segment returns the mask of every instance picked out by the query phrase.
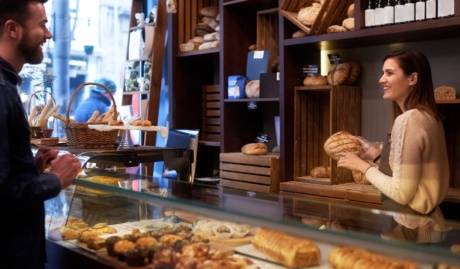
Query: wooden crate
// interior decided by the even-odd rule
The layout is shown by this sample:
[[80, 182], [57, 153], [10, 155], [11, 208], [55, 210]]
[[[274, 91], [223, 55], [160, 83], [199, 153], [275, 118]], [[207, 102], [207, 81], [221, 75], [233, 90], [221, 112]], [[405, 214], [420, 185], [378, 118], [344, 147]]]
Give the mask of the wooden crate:
[[220, 142], [220, 85], [205, 85], [202, 89], [202, 124], [201, 131], [202, 139], [200, 140], [209, 141]]
[[270, 55], [269, 64], [273, 63], [279, 54], [279, 27], [278, 8], [257, 11], [257, 50], [266, 50], [270, 51]]
[[280, 13], [290, 21], [297, 26], [308, 35], [319, 35], [327, 33], [327, 28], [332, 25], [342, 25], [342, 21], [347, 17], [347, 10], [350, 4], [355, 2], [352, 0], [326, 0], [323, 5], [315, 21], [311, 27], [309, 27], [303, 24], [297, 19], [297, 15], [300, 9], [304, 7], [312, 6], [313, 0], [284, 0], [282, 4], [280, 9]]
[[220, 153], [220, 176], [221, 178], [220, 185], [224, 187], [228, 187], [263, 193], [279, 193], [279, 179], [280, 175], [279, 164], [279, 154], [255, 155], [246, 155], [239, 153]]
[[[352, 86], [305, 86], [295, 87], [294, 104], [294, 176], [296, 181], [301, 181], [320, 184], [330, 185], [353, 182], [353, 179], [350, 171], [346, 169], [337, 169], [337, 162], [329, 157], [325, 152], [323, 146], [326, 140], [334, 133], [340, 131], [347, 131], [355, 135], [360, 135], [361, 129], [361, 88]], [[331, 166], [331, 178], [313, 178], [309, 176], [310, 170], [317, 166]]]
[[178, 40], [177, 44], [185, 43], [195, 36], [196, 25], [202, 21], [202, 16], [198, 13], [202, 7], [213, 6], [219, 6], [219, 0], [187, 0], [185, 1], [177, 1], [177, 11], [176, 15], [178, 19], [178, 26], [177, 31], [178, 37], [177, 35]]

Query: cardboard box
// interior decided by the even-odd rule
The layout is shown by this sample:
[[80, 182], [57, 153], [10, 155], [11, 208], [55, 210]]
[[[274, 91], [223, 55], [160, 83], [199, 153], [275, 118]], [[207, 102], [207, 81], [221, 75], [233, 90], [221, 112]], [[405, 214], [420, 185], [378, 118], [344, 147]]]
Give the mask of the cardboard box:
[[246, 78], [245, 76], [238, 75], [228, 76], [228, 99], [241, 99], [245, 98], [245, 94]]

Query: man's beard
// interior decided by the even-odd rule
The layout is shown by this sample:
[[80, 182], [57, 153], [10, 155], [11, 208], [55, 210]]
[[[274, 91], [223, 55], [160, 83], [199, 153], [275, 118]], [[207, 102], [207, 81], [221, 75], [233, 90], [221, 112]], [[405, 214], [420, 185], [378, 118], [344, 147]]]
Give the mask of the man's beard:
[[38, 64], [42, 62], [43, 58], [43, 53], [40, 45], [33, 45], [33, 43], [28, 37], [26, 31], [25, 36], [25, 38], [21, 41], [18, 47], [19, 51], [22, 53], [25, 58], [27, 63], [34, 64]]

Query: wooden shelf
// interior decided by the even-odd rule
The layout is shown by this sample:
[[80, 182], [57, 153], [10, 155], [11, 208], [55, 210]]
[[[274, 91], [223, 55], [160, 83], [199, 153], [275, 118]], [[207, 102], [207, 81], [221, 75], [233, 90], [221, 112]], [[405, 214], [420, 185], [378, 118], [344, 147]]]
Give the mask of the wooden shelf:
[[199, 140], [199, 145], [208, 146], [220, 147], [220, 142], [214, 141]]
[[279, 102], [279, 98], [246, 98], [242, 99], [225, 99], [224, 102], [229, 103], [233, 103], [250, 102]]
[[338, 49], [392, 44], [393, 43], [424, 41], [457, 37], [460, 30], [460, 17], [449, 17], [440, 19], [402, 24], [351, 31], [347, 32], [326, 34], [315, 36], [309, 36], [301, 38], [284, 39], [284, 46], [292, 46], [307, 45], [313, 48], [325, 50]]
[[197, 50], [185, 52], [182, 52], [178, 53], [176, 57], [185, 57], [202, 56], [208, 54], [217, 54], [220, 52], [220, 48], [210, 48], [212, 49], [201, 50]]
[[439, 104], [460, 104], [460, 99], [455, 99], [451, 100], [436, 100], [436, 103]]

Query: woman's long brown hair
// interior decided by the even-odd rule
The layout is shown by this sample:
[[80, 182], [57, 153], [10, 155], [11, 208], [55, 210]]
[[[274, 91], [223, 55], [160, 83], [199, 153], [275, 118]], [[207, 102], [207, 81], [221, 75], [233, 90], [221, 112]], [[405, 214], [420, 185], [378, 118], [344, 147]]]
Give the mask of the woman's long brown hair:
[[[405, 110], [414, 109], [418, 109], [426, 112], [438, 120], [442, 120], [443, 116], [439, 112], [435, 102], [433, 85], [430, 64], [425, 55], [415, 50], [399, 50], [388, 55], [384, 58], [384, 62], [388, 59], [394, 59], [399, 65], [399, 66], [403, 71], [406, 76], [416, 73], [418, 74], [416, 83], [413, 89], [407, 97], [403, 104]], [[393, 100], [393, 123], [396, 118], [403, 113], [400, 107]]]

